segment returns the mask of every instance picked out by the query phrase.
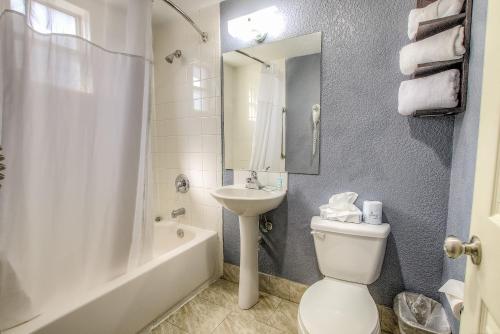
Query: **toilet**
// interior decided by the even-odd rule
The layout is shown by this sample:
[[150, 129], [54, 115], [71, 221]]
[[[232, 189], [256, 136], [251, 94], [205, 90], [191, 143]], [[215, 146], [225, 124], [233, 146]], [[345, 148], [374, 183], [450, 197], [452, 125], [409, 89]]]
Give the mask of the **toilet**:
[[305, 292], [300, 302], [298, 314], [298, 331], [302, 334], [380, 334], [379, 316], [376, 305], [368, 290], [367, 285], [372, 283], [379, 277], [386, 247], [386, 241], [391, 227], [387, 224], [375, 225], [346, 223], [324, 220], [319, 217], [312, 217], [311, 226], [320, 271], [326, 277], [309, 287]]

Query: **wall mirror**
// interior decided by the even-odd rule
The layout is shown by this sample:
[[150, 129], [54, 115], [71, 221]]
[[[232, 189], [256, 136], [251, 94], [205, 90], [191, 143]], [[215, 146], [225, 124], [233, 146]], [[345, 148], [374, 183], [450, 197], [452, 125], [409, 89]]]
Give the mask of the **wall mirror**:
[[259, 45], [223, 54], [224, 153], [225, 169], [283, 172], [307, 174], [317, 174], [319, 170], [320, 107], [321, 32], [315, 33]]

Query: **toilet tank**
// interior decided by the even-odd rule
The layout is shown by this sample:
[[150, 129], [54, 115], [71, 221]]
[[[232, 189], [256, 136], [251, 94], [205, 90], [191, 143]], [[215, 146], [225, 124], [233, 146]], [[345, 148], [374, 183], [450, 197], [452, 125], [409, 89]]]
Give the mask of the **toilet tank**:
[[378, 225], [345, 223], [333, 221], [324, 220], [319, 217], [312, 217], [311, 226], [320, 271], [324, 276], [362, 284], [371, 284], [379, 277], [385, 252], [387, 237], [390, 231], [390, 224], [384, 224]]

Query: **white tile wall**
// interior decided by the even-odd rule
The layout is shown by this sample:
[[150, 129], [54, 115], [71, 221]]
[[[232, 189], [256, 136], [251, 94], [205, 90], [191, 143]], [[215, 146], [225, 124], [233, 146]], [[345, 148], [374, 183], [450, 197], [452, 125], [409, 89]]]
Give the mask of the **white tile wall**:
[[[224, 64], [224, 80], [225, 84], [224, 99], [225, 153], [225, 166], [230, 169], [241, 170], [247, 169], [250, 164], [253, 137], [256, 124], [256, 103], [258, 99], [261, 65], [254, 62], [244, 66], [234, 67]], [[281, 100], [285, 101], [285, 59], [273, 59], [273, 64], [278, 68], [282, 78], [281, 83]], [[278, 170], [285, 170], [285, 160], [277, 158], [280, 163], [280, 167], [274, 165], [273, 169]], [[281, 133], [281, 124], [279, 124], [279, 128], [275, 129], [276, 133]], [[253, 99], [253, 103], [249, 102]]]
[[[155, 181], [155, 215], [169, 219], [171, 210], [182, 207], [186, 207], [186, 215], [178, 218], [180, 222], [216, 231], [221, 241], [221, 250], [220, 254], [222, 260], [222, 210], [218, 203], [209, 195], [210, 191], [222, 184], [220, 80], [219, 5], [214, 5], [190, 14], [204, 31], [209, 33], [209, 43], [202, 43], [198, 34], [182, 19], [174, 19], [161, 26], [154, 26], [155, 88], [155, 111], [153, 117], [153, 133], [152, 144]], [[176, 193], [174, 186], [175, 177], [180, 173], [188, 175], [191, 186], [190, 191], [185, 194]], [[183, 54], [182, 59], [175, 59], [173, 64], [168, 64], [163, 58], [179, 48]]]

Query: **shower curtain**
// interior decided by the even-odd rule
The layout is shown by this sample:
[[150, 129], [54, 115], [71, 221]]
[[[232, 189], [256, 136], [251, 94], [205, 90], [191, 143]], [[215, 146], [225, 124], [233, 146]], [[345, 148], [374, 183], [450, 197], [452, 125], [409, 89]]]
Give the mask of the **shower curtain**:
[[284, 104], [283, 88], [284, 82], [284, 76], [277, 65], [273, 65], [269, 67], [262, 66], [259, 83], [259, 87], [257, 99], [257, 111], [255, 127], [253, 136], [251, 156], [249, 170], [260, 171], [269, 170], [274, 171], [278, 171], [282, 170], [282, 159], [281, 155], [282, 137], [282, 108]]
[[151, 28], [151, 0], [0, 0], [0, 136], [7, 168], [0, 189], [0, 330], [15, 326], [37, 316], [62, 299], [66, 302], [148, 260], [151, 255], [151, 221], [148, 208], [149, 155], [148, 128], [152, 63]]

